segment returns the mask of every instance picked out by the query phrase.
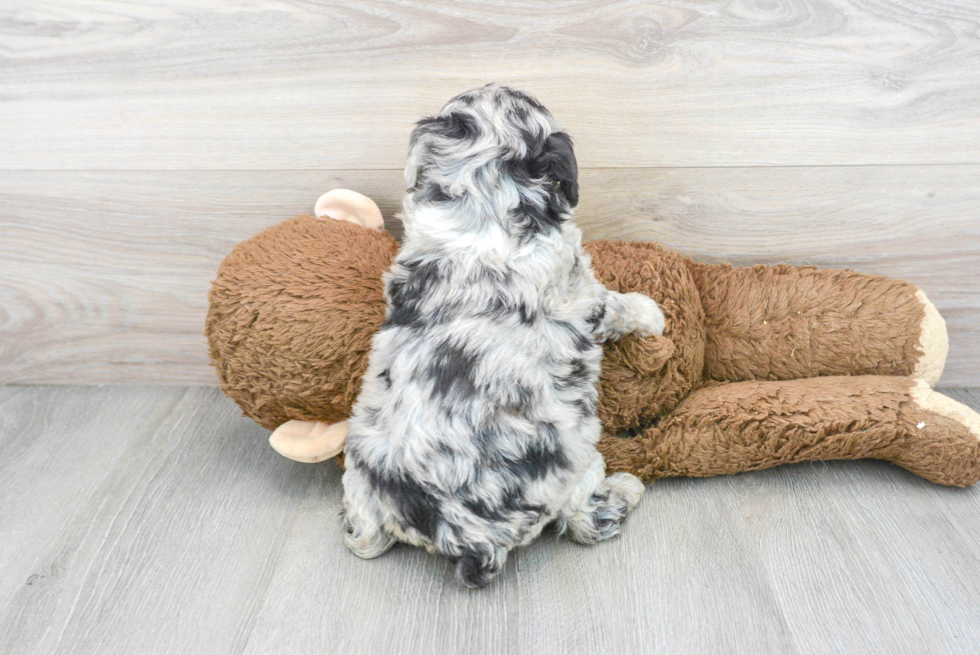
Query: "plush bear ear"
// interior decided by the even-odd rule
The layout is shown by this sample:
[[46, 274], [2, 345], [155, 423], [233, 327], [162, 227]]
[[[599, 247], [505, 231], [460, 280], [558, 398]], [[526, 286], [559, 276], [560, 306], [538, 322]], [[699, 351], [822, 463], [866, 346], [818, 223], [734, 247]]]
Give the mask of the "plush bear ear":
[[338, 220], [351, 222], [373, 230], [384, 230], [384, 222], [382, 213], [374, 201], [359, 193], [345, 189], [334, 189], [320, 196], [314, 207], [314, 215], [318, 218], [330, 218]]
[[548, 177], [556, 183], [559, 192], [570, 207], [575, 207], [578, 203], [577, 161], [575, 155], [571, 138], [566, 132], [558, 132], [549, 136], [543, 144], [540, 166]]

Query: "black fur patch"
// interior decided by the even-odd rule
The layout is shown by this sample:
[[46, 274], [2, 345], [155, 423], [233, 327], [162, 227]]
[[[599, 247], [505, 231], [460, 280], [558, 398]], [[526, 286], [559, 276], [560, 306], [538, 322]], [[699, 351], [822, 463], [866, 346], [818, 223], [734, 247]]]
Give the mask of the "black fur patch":
[[525, 302], [519, 302], [517, 308], [521, 323], [525, 325], [532, 325], [537, 315], [535, 311], [529, 308]]
[[508, 88], [508, 91], [511, 96], [521, 100], [539, 112], [548, 113], [548, 110], [533, 97], [525, 92], [518, 89]]
[[573, 387], [578, 386], [586, 382], [591, 382], [592, 372], [584, 360], [580, 359], [573, 359], [567, 363], [572, 369], [566, 374], [558, 376], [553, 376], [556, 384], [559, 388], [567, 389]]
[[606, 306], [604, 302], [602, 302], [595, 307], [591, 315], [585, 320], [594, 333], [598, 328], [606, 314]]
[[579, 398], [572, 401], [571, 402], [578, 412], [581, 418], [588, 418], [596, 415], [596, 403], [595, 398], [590, 397], [588, 398]]
[[528, 445], [522, 455], [516, 459], [503, 459], [503, 466], [513, 474], [518, 480], [533, 480], [540, 479], [557, 470], [569, 469], [570, 463], [564, 452], [557, 443], [557, 430], [553, 424], [545, 422], [540, 427], [543, 432], [547, 432], [552, 435], [548, 444], [535, 442]]
[[462, 501], [464, 507], [475, 515], [485, 520], [498, 522], [505, 520], [503, 515], [496, 507], [491, 507], [485, 499], [481, 498], [475, 498]]
[[455, 199], [450, 195], [440, 186], [437, 184], [431, 183], [419, 185], [425, 190], [419, 196], [421, 201], [428, 203], [441, 203], [448, 202]]
[[498, 505], [492, 505], [484, 498], [470, 498], [462, 501], [463, 506], [475, 515], [485, 520], [493, 522], [506, 522], [511, 520], [513, 514], [518, 513], [536, 519], [542, 515], [547, 508], [543, 505], [526, 503], [520, 488], [511, 487], [505, 490], [502, 502]]
[[541, 206], [522, 198], [514, 212], [512, 218], [529, 236], [547, 233], [557, 228], [563, 220], [561, 212], [556, 210], [556, 206], [550, 203]]
[[509, 318], [516, 314], [519, 320], [522, 325], [532, 325], [538, 317], [538, 313], [524, 302], [520, 300], [516, 305], [507, 300], [503, 295], [495, 295], [488, 303], [487, 308], [483, 315], [489, 316], [494, 318], [503, 319]]
[[592, 335], [576, 331], [575, 338], [575, 346], [578, 351], [584, 353], [589, 352], [599, 346]]
[[465, 113], [454, 111], [443, 117], [441, 134], [447, 137], [461, 140], [465, 139], [470, 140], [478, 138], [480, 134], [480, 130], [476, 121], [472, 116]]
[[409, 143], [409, 150], [411, 150], [422, 136], [433, 132], [439, 129], [440, 122], [440, 118], [435, 115], [430, 117], [425, 117], [416, 122], [416, 126], [411, 133]]
[[442, 280], [441, 266], [437, 260], [424, 261], [418, 260], [410, 260], [402, 263], [388, 284], [387, 293], [390, 304], [388, 316], [382, 328], [412, 326], [421, 322], [419, 307], [423, 301]]
[[577, 177], [578, 169], [572, 141], [569, 135], [563, 132], [558, 132], [549, 136], [543, 145], [540, 160], [540, 165], [546, 173], [547, 177], [558, 183], [558, 190], [570, 207], [576, 207], [579, 198]]
[[416, 481], [399, 473], [380, 472], [362, 463], [361, 470], [366, 474], [371, 485], [378, 493], [387, 497], [401, 517], [404, 523], [430, 539], [434, 538], [438, 525], [443, 520], [440, 501], [422, 485]]
[[434, 134], [452, 139], [465, 140], [471, 140], [479, 137], [480, 131], [476, 119], [472, 116], [462, 112], [453, 111], [443, 116], [426, 117], [418, 121], [411, 135], [409, 144], [410, 150], [416, 145], [421, 137], [428, 134]]
[[592, 513], [593, 523], [597, 532], [603, 535], [617, 534], [619, 530], [619, 526], [624, 522], [629, 508], [625, 502], [620, 502], [613, 504], [609, 502], [610, 493], [592, 493], [589, 503], [597, 509]]
[[559, 321], [555, 323], [565, 329], [574, 340], [574, 346], [578, 352], [585, 353], [589, 352], [598, 347], [599, 345], [592, 334], [583, 332], [577, 329], [570, 323]]
[[437, 451], [443, 455], [449, 457], [453, 457], [457, 455], [456, 451], [448, 444], [444, 442], [440, 441], [436, 446]]
[[443, 398], [451, 397], [455, 401], [467, 400], [476, 394], [474, 368], [478, 361], [478, 356], [466, 353], [464, 349], [443, 342], [436, 347], [433, 358], [428, 368], [428, 373], [433, 381], [433, 394]]
[[386, 320], [381, 329], [395, 327], [406, 327], [414, 325], [420, 322], [420, 315], [416, 303], [409, 304], [393, 305], [390, 309]]
[[526, 157], [504, 161], [504, 172], [510, 175], [519, 187], [532, 188], [544, 182], [547, 186], [547, 199], [540, 205], [523, 197], [514, 212], [513, 220], [531, 235], [544, 233], [554, 229], [561, 224], [568, 209], [578, 204], [577, 164], [571, 139], [565, 132], [557, 132], [543, 140], [537, 135], [525, 130], [523, 136], [529, 148]]
[[525, 481], [520, 479], [507, 482], [499, 502], [492, 503], [483, 495], [479, 493], [480, 485], [477, 481], [473, 486], [468, 485], [459, 491], [458, 496], [465, 508], [484, 520], [495, 522], [507, 522], [513, 520], [513, 514], [520, 514], [525, 519], [537, 520], [546, 510], [546, 506], [527, 502], [524, 496]]
[[[473, 431], [474, 441], [481, 455], [479, 463], [480, 467], [490, 470], [504, 471], [510, 474], [519, 486], [528, 480], [540, 479], [558, 470], [566, 470], [572, 465], [561, 447], [557, 426], [547, 421], [539, 421], [536, 425], [539, 438], [528, 444], [523, 453], [516, 457], [504, 457], [498, 447], [498, 430], [489, 426], [481, 426]], [[522, 498], [518, 487], [514, 497]]]
[[497, 430], [491, 427], [485, 426], [478, 426], [473, 433], [473, 439], [483, 458], [480, 463], [481, 466], [486, 466], [490, 456], [496, 452], [499, 434]]

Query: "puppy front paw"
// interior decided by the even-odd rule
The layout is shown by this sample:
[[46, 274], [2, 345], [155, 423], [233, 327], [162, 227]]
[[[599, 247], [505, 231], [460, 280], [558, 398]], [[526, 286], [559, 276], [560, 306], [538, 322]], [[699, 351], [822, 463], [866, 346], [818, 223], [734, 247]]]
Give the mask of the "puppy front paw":
[[662, 335], [665, 327], [665, 317], [662, 311], [655, 301], [641, 293], [632, 292], [624, 294], [626, 306], [627, 321], [631, 332], [639, 336]]

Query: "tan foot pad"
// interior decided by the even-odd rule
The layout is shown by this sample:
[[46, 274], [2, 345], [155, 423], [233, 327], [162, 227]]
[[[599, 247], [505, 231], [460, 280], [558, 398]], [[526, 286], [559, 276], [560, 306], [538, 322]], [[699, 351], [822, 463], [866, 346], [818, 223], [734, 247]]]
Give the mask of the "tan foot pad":
[[911, 395], [919, 407], [958, 422], [967, 428], [973, 436], [980, 440], [980, 415], [969, 407], [931, 389], [928, 382], [924, 380], [917, 380], [911, 391]]
[[343, 450], [348, 430], [348, 422], [344, 421], [336, 423], [290, 420], [280, 426], [270, 435], [269, 443], [279, 454], [296, 461], [310, 463], [320, 462], [340, 454]]
[[922, 303], [925, 314], [921, 323], [919, 345], [922, 351], [922, 355], [916, 365], [913, 376], [926, 381], [930, 387], [935, 385], [939, 380], [943, 371], [948, 351], [948, 339], [946, 325], [944, 320], [932, 302], [928, 300], [924, 292], [918, 290], [915, 297]]

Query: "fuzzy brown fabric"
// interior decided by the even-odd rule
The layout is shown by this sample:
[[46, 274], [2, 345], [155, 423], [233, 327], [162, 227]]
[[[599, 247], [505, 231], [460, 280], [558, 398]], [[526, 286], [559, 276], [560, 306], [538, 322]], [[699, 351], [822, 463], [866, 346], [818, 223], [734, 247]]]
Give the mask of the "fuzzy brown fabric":
[[[649, 481], [671, 475], [699, 476], [732, 473], [810, 459], [883, 458], [940, 484], [965, 485], [980, 480], [980, 417], [965, 407], [958, 421], [915, 404], [907, 378], [922, 354], [918, 347], [924, 310], [912, 284], [847, 271], [781, 266], [743, 268], [695, 263], [655, 244], [601, 241], [587, 244], [598, 279], [614, 290], [645, 292], [659, 302], [667, 318], [664, 336], [607, 343], [600, 384], [599, 413], [606, 431], [599, 445], [610, 469], [630, 471]], [[346, 419], [358, 392], [372, 337], [385, 318], [381, 277], [399, 248], [392, 237], [350, 223], [302, 216], [275, 226], [238, 245], [221, 266], [212, 287], [206, 332], [222, 388], [252, 418], [270, 430], [290, 419], [336, 421]], [[625, 429], [637, 436], [623, 439]]]
[[668, 416], [636, 438], [626, 439], [605, 435], [598, 446], [605, 456], [608, 470], [629, 471], [647, 480], [670, 476], [702, 477], [768, 468], [779, 464], [815, 460], [874, 458], [889, 461], [935, 483], [963, 487], [980, 480], [980, 439], [961, 423], [918, 406], [911, 396], [912, 380], [890, 376], [857, 376], [853, 377], [825, 377], [776, 382], [758, 381], [711, 385], [693, 392]]
[[833, 375], [911, 375], [920, 353], [918, 341], [924, 308], [915, 296], [917, 288], [907, 282], [849, 271], [785, 265], [735, 268], [728, 264], [714, 265], [691, 262], [690, 267], [701, 295], [701, 302], [706, 317], [705, 378], [719, 381], [784, 380]]
[[605, 429], [612, 432], [635, 429], [648, 424], [656, 417], [673, 409], [701, 381], [704, 365], [705, 323], [697, 286], [682, 257], [654, 243], [644, 242], [638, 243], [598, 241], [584, 244], [592, 258], [594, 273], [607, 287], [618, 292], [638, 291], [656, 299], [666, 317], [664, 336], [641, 339], [631, 336], [605, 344], [600, 381], [599, 415]]
[[274, 226], [237, 246], [221, 265], [212, 286], [205, 331], [222, 390], [240, 406], [245, 414], [270, 430], [291, 419], [337, 422], [346, 419], [359, 391], [361, 378], [366, 368], [371, 339], [385, 318], [382, 276], [398, 251], [398, 243], [387, 232], [369, 231], [353, 223], [300, 216]]

